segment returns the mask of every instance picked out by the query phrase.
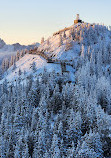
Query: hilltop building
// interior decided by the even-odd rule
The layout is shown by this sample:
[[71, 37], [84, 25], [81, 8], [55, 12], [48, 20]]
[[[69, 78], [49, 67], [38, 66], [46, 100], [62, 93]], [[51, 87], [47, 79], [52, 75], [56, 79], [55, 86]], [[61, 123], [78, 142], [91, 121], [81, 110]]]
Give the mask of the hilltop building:
[[76, 16], [76, 20], [74, 20], [74, 24], [81, 23], [82, 23], [82, 20], [80, 20], [79, 15], [78, 13]]

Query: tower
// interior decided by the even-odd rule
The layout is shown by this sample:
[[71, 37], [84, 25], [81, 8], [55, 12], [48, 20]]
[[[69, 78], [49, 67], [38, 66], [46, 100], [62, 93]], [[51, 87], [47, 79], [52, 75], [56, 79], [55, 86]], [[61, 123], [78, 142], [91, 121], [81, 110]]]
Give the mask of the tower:
[[76, 16], [76, 20], [74, 20], [74, 24], [81, 23], [82, 23], [82, 20], [80, 20], [79, 15], [78, 13]]
[[79, 20], [79, 14], [76, 15], [76, 20]]

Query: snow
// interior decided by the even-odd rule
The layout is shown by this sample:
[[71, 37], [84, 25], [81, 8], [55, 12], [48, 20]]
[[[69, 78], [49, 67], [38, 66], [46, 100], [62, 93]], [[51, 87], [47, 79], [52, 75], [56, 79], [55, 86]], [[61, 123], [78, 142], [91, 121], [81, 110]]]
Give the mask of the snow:
[[[57, 73], [61, 73], [61, 66], [58, 64], [47, 63], [45, 59], [38, 55], [36, 55], [26, 54], [25, 56], [20, 59], [20, 60], [16, 62], [16, 68], [17, 69], [13, 70], [13, 66], [10, 67], [5, 75], [5, 78], [1, 81], [0, 82], [1, 84], [6, 78], [8, 81], [9, 82], [16, 80], [19, 76], [18, 74], [19, 70], [19, 68], [22, 72], [21, 78], [23, 79], [27, 77], [32, 71], [31, 65], [32, 65], [34, 61], [36, 64], [37, 71], [35, 72], [34, 76], [39, 75], [43, 72], [44, 68], [45, 67], [49, 73], [50, 72], [51, 72], [55, 70]], [[24, 70], [26, 74], [24, 76]]]
[[[48, 38], [49, 42], [49, 46], [47, 43], [47, 39], [45, 42], [44, 40], [44, 43], [39, 46], [38, 49], [39, 51], [44, 50], [49, 50], [45, 52], [48, 56], [54, 58], [52, 59], [66, 60], [70, 60], [76, 57], [77, 55], [78, 50], [80, 50], [80, 46], [76, 43], [71, 50], [67, 51], [65, 51], [66, 41], [68, 39], [69, 39], [70, 30], [71, 28], [75, 28], [79, 25], [81, 24], [76, 24], [78, 25], [72, 25], [69, 30], [65, 31], [66, 37], [66, 39], [63, 39], [63, 43], [62, 46], [59, 46], [60, 39], [60, 35], [59, 34], [57, 35], [53, 35], [52, 37]], [[63, 33], [62, 31], [61, 35], [63, 36], [64, 31]]]
[[17, 54], [16, 53], [16, 51], [4, 51], [0, 50], [0, 58], [2, 58], [6, 56], [9, 56]]
[[[10, 120], [14, 113], [14, 133], [18, 135], [15, 143], [17, 147], [13, 154], [18, 153], [19, 147], [19, 141], [29, 136], [33, 136], [34, 132], [39, 132], [39, 140], [43, 139], [43, 146], [44, 144], [44, 138], [48, 143], [51, 142], [51, 155], [54, 150], [54, 157], [62, 157], [59, 153], [59, 148], [57, 145], [58, 141], [60, 141], [62, 146], [64, 143], [64, 136], [62, 139], [61, 135], [64, 130], [62, 125], [61, 118], [67, 118], [66, 121], [67, 127], [65, 128], [66, 132], [66, 142], [70, 139], [69, 143], [64, 146], [61, 147], [65, 152], [65, 156], [69, 150], [71, 151], [69, 157], [78, 157], [81, 155], [89, 155], [89, 157], [93, 154], [94, 157], [102, 157], [102, 145], [101, 139], [105, 139], [104, 138], [107, 129], [107, 133], [106, 146], [108, 143], [108, 137], [111, 138], [110, 129], [110, 115], [108, 116], [109, 107], [106, 106], [106, 113], [100, 106], [97, 98], [101, 98], [104, 94], [104, 89], [107, 94], [105, 97], [105, 103], [107, 100], [110, 106], [109, 98], [110, 96], [110, 87], [109, 76], [104, 78], [104, 71], [98, 75], [100, 69], [97, 69], [97, 72], [92, 72], [92, 68], [96, 68], [95, 60], [95, 57], [91, 56], [90, 61], [83, 62], [85, 63], [84, 65], [80, 59], [81, 64], [83, 64], [76, 75], [78, 83], [76, 87], [65, 83], [63, 84], [60, 93], [60, 85], [55, 87], [55, 83], [51, 82], [53, 78], [49, 81], [52, 84], [45, 83], [42, 86], [40, 81], [41, 86], [39, 86], [33, 82], [31, 86], [21, 86], [18, 83], [17, 87], [12, 86], [9, 92], [4, 96], [4, 91], [6, 94], [6, 89], [4, 85], [3, 87], [4, 89], [1, 96], [2, 109], [2, 127], [5, 127], [4, 131], [10, 130], [9, 132], [10, 134], [12, 124]], [[19, 78], [22, 78], [20, 83], [24, 83], [28, 84], [28, 80], [24, 80], [31, 74], [33, 75], [33, 81], [37, 76], [41, 76], [45, 68], [49, 72], [55, 71], [57, 73], [61, 73], [61, 66], [59, 60], [63, 62], [68, 63], [66, 66], [66, 70], [64, 73], [64, 79], [69, 77], [69, 81], [75, 81], [75, 77], [74, 73], [77, 71], [71, 65], [72, 64], [76, 65], [80, 52], [80, 46], [78, 43], [74, 43], [72, 49], [64, 52], [65, 46], [65, 40], [63, 41], [63, 45], [59, 47], [58, 45], [59, 41], [59, 35], [55, 35], [57, 36], [53, 36], [49, 39], [51, 50], [45, 52], [48, 56], [52, 56], [53, 59], [59, 59], [54, 63], [48, 63], [44, 58], [39, 55], [27, 54], [18, 61], [16, 63], [16, 67], [11, 66], [5, 74], [4, 79], [0, 81], [1, 85], [6, 78], [9, 83], [15, 81]], [[86, 125], [90, 122], [86, 129], [86, 134], [83, 135], [82, 131], [83, 131], [81, 123], [85, 121]], [[41, 148], [41, 142], [37, 147], [37, 142], [34, 146], [34, 157], [37, 157], [35, 153], [39, 151], [36, 150]], [[47, 41], [39, 46], [39, 50], [46, 49], [47, 47]], [[61, 98], [64, 102], [60, 109], [56, 110], [56, 114], [54, 114], [55, 109], [61, 105], [59, 105]], [[41, 118], [48, 120], [48, 124], [44, 126], [44, 123], [41, 123]], [[71, 138], [68, 132], [73, 133], [76, 137], [74, 143], [72, 139], [72, 135], [71, 133]], [[33, 127], [38, 122], [41, 127], [39, 131], [36, 126], [33, 130]], [[94, 131], [93, 120], [97, 126], [97, 132]], [[48, 141], [46, 139], [52, 134], [53, 139]], [[110, 65], [106, 65], [106, 67], [102, 67], [106, 70], [110, 68]], [[49, 113], [47, 113], [44, 117], [44, 112], [50, 112], [51, 112], [51, 117], [49, 117]], [[51, 128], [47, 133], [45, 133], [46, 127]], [[97, 66], [100, 67], [102, 63], [97, 60], [98, 64]], [[32, 64], [36, 66], [36, 71], [32, 68]], [[76, 100], [77, 104], [76, 107], [72, 108]], [[55, 100], [58, 95], [59, 103]], [[103, 52], [103, 59], [107, 59]], [[10, 110], [15, 105], [14, 111]], [[79, 112], [79, 107], [82, 108], [82, 114], [80, 110]], [[29, 122], [29, 118], [33, 118], [31, 122]], [[1, 135], [1, 138], [5, 140], [5, 137]], [[57, 138], [56, 132], [60, 133]], [[45, 90], [44, 92], [44, 87], [50, 88]], [[93, 127], [92, 128], [89, 133], [89, 127]], [[27, 147], [26, 150], [28, 151], [31, 149]], [[78, 148], [74, 148], [75, 143]], [[2, 148], [4, 149], [5, 145], [3, 144]], [[67, 35], [70, 31], [66, 31]], [[8, 97], [8, 101], [4, 100]], [[64, 109], [65, 102], [67, 104]], [[30, 127], [26, 125], [30, 123]], [[84, 116], [87, 110], [87, 115]], [[88, 53], [86, 57], [90, 56]], [[19, 73], [21, 69], [22, 74]], [[52, 85], [53, 88], [48, 87]], [[27, 133], [25, 133], [27, 126]], [[45, 105], [49, 102], [48, 106]], [[66, 112], [64, 113], [65, 108], [66, 108]], [[55, 92], [52, 94], [52, 90]], [[6, 124], [8, 120], [9, 124]], [[44, 155], [48, 154], [46, 152]], [[87, 47], [84, 48], [87, 50]], [[39, 103], [38, 101], [40, 97]], [[24, 122], [28, 118], [28, 120]], [[108, 38], [105, 39], [109, 40]], [[2, 151], [5, 152], [5, 150]]]
[[[63, 45], [59, 46], [60, 40], [60, 34], [53, 35], [53, 36], [48, 38], [48, 41], [50, 42], [45, 41], [41, 44], [39, 45], [38, 50], [38, 51], [42, 51], [43, 50], [46, 55], [50, 58], [60, 61], [65, 62], [72, 64], [72, 60], [73, 61], [76, 63], [79, 57], [80, 53], [81, 46], [80, 45], [77, 41], [73, 41], [72, 47], [70, 50], [66, 51], [65, 52], [67, 38], [68, 39], [70, 39], [69, 35], [72, 28], [76, 30], [79, 26], [80, 28], [82, 27], [87, 28], [89, 24], [87, 23], [84, 23], [82, 24], [71, 25], [73, 26], [69, 27], [67, 31], [65, 31], [66, 37], [65, 39], [63, 35], [64, 33], [63, 29], [61, 33], [62, 39], [62, 44]], [[54, 71], [57, 73], [61, 73], [61, 67], [60, 63], [47, 63], [47, 62], [44, 58], [39, 55], [26, 54], [26, 55], [16, 62], [16, 68], [17, 69], [13, 70], [13, 66], [9, 68], [7, 72], [6, 71], [4, 79], [0, 82], [1, 84], [5, 78], [6, 79], [10, 82], [16, 80], [19, 76], [19, 68], [22, 72], [22, 75], [19, 77], [24, 80], [27, 76], [31, 74], [33, 70], [32, 70], [31, 66], [34, 61], [36, 64], [37, 71], [32, 73], [35, 78], [38, 74], [40, 76], [43, 72], [45, 67], [49, 73], [50, 72]], [[73, 81], [75, 80], [74, 72], [75, 73], [74, 67], [73, 69], [72, 66], [66, 65], [67, 75], [69, 75], [70, 80]], [[107, 30], [106, 41], [110, 40], [109, 39], [109, 33]], [[87, 46], [85, 46], [86, 51], [87, 50]], [[98, 45], [94, 45], [95, 48]]]
[[[61, 65], [59, 64], [53, 63], [55, 64], [51, 63], [47, 63], [45, 59], [38, 55], [26, 54], [25, 56], [20, 59], [20, 60], [16, 62], [16, 68], [17, 69], [13, 70], [13, 66], [10, 67], [6, 73], [4, 79], [0, 81], [0, 83], [1, 85], [6, 78], [8, 82], [16, 81], [19, 76], [19, 68], [22, 72], [22, 75], [20, 76], [22, 80], [23, 80], [33, 72], [33, 75], [36, 79], [36, 76], [41, 75], [42, 75], [42, 74], [44, 70], [45, 67], [48, 72], [52, 72], [55, 71], [57, 73], [61, 74]], [[66, 66], [66, 70], [67, 69], [70, 80], [74, 81], [74, 69], [70, 66]], [[33, 63], [34, 62], [36, 63], [36, 67], [37, 71], [35, 72], [34, 73], [31, 67], [31, 66]]]
[[34, 47], [37, 46], [38, 48], [39, 44], [40, 43], [34, 43], [30, 45], [25, 46], [27, 45], [20, 45], [19, 43], [11, 44], [13, 45], [7, 44], [1, 39], [0, 40], [0, 60], [2, 61], [3, 58], [8, 57], [8, 58], [12, 55], [16, 55], [18, 49], [20, 51], [21, 50], [28, 49], [29, 51], [29, 49]]

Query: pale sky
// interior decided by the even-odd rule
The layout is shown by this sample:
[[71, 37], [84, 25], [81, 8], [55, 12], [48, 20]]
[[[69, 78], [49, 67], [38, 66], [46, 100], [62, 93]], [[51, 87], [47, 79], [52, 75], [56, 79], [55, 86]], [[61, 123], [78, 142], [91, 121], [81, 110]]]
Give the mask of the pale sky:
[[65, 27], [72, 25], [77, 13], [79, 13], [82, 20], [86, 22], [93, 23], [93, 22], [98, 23], [103, 23], [108, 26], [109, 25], [111, 25], [111, 0], [0, 0], [0, 38], [1, 38], [8, 44], [16, 43], [18, 42], [21, 44], [31, 44], [35, 42], [40, 42], [41, 38], [44, 36], [46, 40], [49, 36], [50, 36], [55, 32]]

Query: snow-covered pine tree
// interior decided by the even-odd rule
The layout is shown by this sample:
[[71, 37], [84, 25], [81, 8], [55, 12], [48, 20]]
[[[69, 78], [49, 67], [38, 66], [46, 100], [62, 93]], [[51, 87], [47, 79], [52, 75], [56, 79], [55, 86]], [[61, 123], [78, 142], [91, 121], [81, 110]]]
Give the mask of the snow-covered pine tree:
[[71, 49], [72, 47], [72, 41], [70, 39], [66, 39], [65, 51], [67, 51]]
[[61, 157], [60, 152], [60, 150], [58, 144], [58, 138], [56, 134], [53, 135], [53, 136], [51, 148], [51, 157], [56, 158], [58, 157], [59, 158]]
[[10, 65], [11, 67], [14, 63], [14, 56], [11, 56]]
[[20, 53], [21, 52], [17, 51], [16, 56], [16, 60], [17, 62], [20, 58]]
[[65, 30], [63, 34], [64, 39], [66, 39], [66, 35]]
[[59, 41], [58, 45], [59, 47], [63, 45], [63, 41], [61, 33], [59, 36]]
[[31, 67], [34, 73], [35, 72], [37, 71], [36, 64], [34, 61], [31, 66]]
[[14, 71], [16, 68], [16, 63], [15, 61], [12, 69]]
[[45, 43], [44, 42], [44, 37], [42, 37], [41, 40], [41, 44]]
[[22, 74], [22, 72], [20, 68], [19, 67], [18, 75], [21, 76]]

